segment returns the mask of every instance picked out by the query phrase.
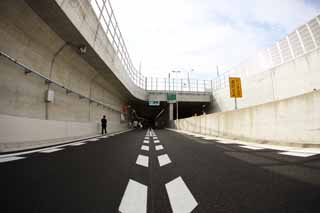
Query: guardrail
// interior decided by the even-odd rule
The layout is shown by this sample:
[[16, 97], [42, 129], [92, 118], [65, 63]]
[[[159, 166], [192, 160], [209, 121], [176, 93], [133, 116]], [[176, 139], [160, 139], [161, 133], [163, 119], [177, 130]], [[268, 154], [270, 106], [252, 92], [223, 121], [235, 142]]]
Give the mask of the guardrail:
[[132, 81], [139, 87], [146, 90], [155, 90], [178, 91], [183, 91], [198, 92], [205, 91], [212, 88], [212, 83], [207, 80], [190, 80], [180, 79], [156, 78], [148, 77], [144, 76], [141, 72], [136, 69], [133, 64], [129, 54], [117, 21], [112, 7], [110, 1], [111, 0], [91, 0], [91, 5], [100, 23], [97, 29], [97, 31], [102, 28], [105, 33], [107, 38], [111, 43], [113, 48], [129, 76]]

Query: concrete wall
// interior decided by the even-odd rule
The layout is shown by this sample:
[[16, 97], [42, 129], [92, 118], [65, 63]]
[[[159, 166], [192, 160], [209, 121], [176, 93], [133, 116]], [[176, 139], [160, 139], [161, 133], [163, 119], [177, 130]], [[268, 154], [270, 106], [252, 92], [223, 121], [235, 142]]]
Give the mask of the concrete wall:
[[[97, 125], [102, 115], [106, 114], [111, 123], [110, 131], [119, 131], [127, 128], [127, 124], [120, 122], [120, 108], [128, 101], [117, 90], [103, 73], [96, 70], [90, 65], [70, 46], [66, 45], [54, 60], [54, 56], [65, 43], [24, 1], [14, 0], [2, 0], [0, 4], [0, 50], [15, 58], [20, 62], [37, 71], [43, 75], [83, 95], [112, 105], [119, 110], [112, 110], [92, 103], [73, 94], [66, 94], [65, 90], [45, 84], [43, 80], [31, 74], [26, 75], [17, 65], [0, 56], [0, 143], [17, 142], [42, 139], [79, 136], [98, 133]], [[49, 88], [55, 91], [55, 99], [53, 103], [45, 103], [45, 93]], [[72, 128], [71, 132], [64, 127], [69, 125], [82, 128]], [[5, 131], [11, 129], [20, 131]]]
[[[316, 89], [320, 89], [320, 48], [303, 56], [299, 57], [294, 60], [281, 65], [267, 71], [246, 77], [242, 77], [243, 97], [238, 99], [238, 107], [241, 108], [252, 106], [269, 102], [280, 100], [291, 97], [307, 93]], [[217, 112], [226, 111], [234, 109], [234, 99], [229, 96], [229, 88], [225, 88], [217, 91], [213, 92], [213, 102], [211, 112]], [[248, 70], [248, 73], [254, 73], [254, 70]]]
[[302, 143], [304, 146], [313, 145], [320, 145], [320, 92], [316, 91], [302, 95], [282, 100], [237, 110], [210, 114], [184, 119], [175, 122], [178, 129], [209, 135], [227, 137], [237, 139], [242, 139], [251, 141], [268, 142], [280, 143], [297, 145]]

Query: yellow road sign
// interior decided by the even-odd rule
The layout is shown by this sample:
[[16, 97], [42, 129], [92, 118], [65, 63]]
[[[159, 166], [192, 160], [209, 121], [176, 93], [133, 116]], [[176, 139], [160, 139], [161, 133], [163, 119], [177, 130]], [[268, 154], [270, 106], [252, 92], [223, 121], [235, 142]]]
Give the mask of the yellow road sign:
[[230, 93], [230, 97], [234, 97], [239, 98], [237, 97], [242, 97], [242, 93], [241, 80], [239, 77], [229, 77], [229, 83]]

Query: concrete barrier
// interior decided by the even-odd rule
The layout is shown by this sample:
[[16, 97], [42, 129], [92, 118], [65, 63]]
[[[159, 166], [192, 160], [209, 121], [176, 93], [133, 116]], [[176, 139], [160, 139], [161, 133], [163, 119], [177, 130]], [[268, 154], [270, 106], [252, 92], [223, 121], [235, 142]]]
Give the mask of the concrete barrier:
[[238, 139], [266, 143], [274, 143], [288, 145], [309, 147], [316, 146], [320, 146], [320, 91], [315, 91], [306, 94], [277, 101], [232, 111], [223, 112], [210, 114], [182, 119], [175, 121], [178, 129], [207, 135], [220, 136], [234, 139]]
[[[96, 122], [77, 122], [67, 121], [45, 120], [21, 117], [4, 115], [0, 115], [0, 152], [4, 152], [18, 150], [47, 146], [62, 143], [67, 140], [74, 140], [87, 137], [92, 137], [98, 135], [100, 132], [100, 123]], [[111, 120], [108, 124], [108, 133], [111, 133], [121, 131], [128, 129], [127, 124], [118, 122]]]

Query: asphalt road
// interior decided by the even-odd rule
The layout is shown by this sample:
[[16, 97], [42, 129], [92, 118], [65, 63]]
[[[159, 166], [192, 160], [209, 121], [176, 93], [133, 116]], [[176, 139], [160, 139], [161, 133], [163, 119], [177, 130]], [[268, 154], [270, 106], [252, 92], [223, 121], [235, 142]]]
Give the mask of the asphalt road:
[[[303, 158], [299, 157], [279, 155], [276, 151], [267, 149], [259, 150], [249, 150], [234, 144], [222, 144], [176, 133], [168, 130], [155, 130], [156, 138], [151, 137], [145, 138], [147, 130], [136, 130], [95, 141], [86, 142], [75, 146], [65, 146], [54, 152], [38, 152], [20, 155], [23, 159], [0, 163], [0, 206], [1, 212], [78, 212], [119, 212], [119, 208], [125, 209], [129, 212], [143, 212], [143, 210], [133, 210], [139, 206], [143, 209], [145, 204], [148, 213], [184, 212], [202, 212], [207, 213], [226, 212], [231, 213], [244, 212], [273, 213], [277, 212], [290, 213], [307, 213], [320, 212], [320, 155]], [[149, 151], [145, 150], [147, 146]]]

